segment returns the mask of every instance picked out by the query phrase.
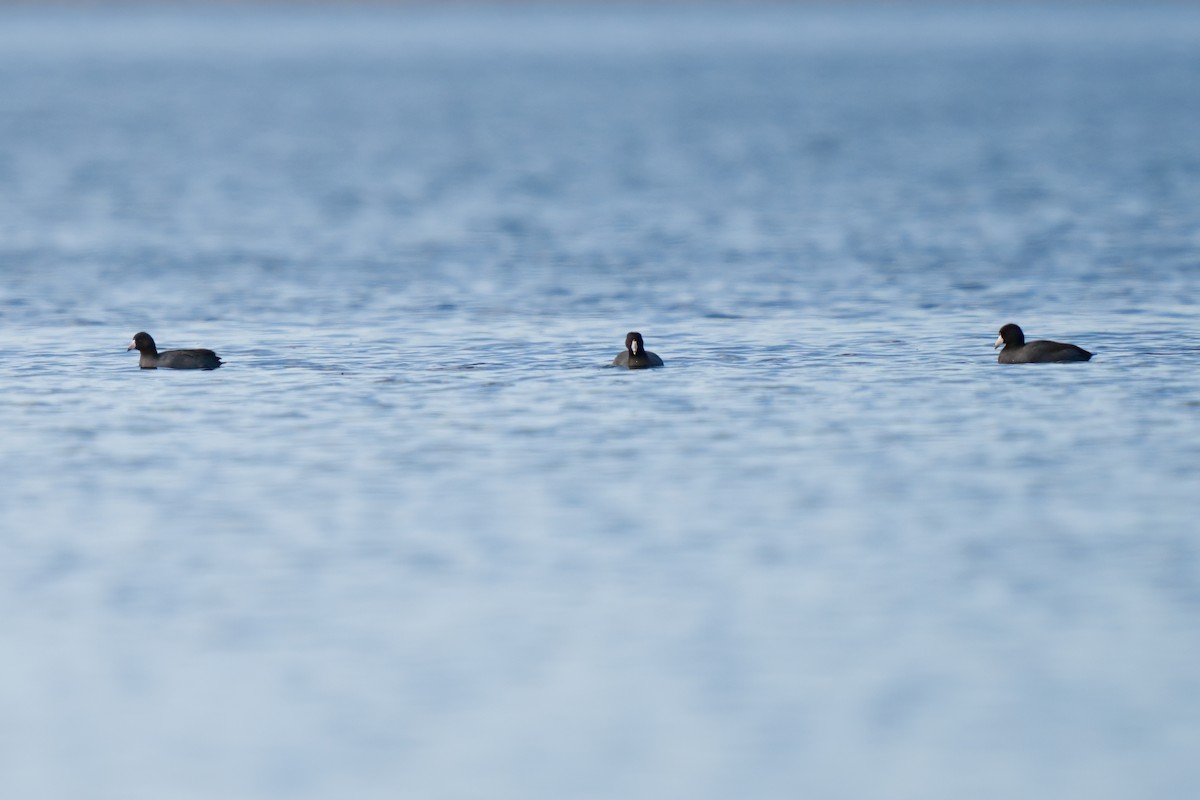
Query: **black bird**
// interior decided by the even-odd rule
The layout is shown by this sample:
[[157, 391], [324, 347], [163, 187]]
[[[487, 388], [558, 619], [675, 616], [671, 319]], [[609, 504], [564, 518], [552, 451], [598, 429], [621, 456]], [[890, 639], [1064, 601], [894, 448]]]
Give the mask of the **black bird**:
[[143, 369], [170, 368], [175, 369], [193, 369], [212, 370], [222, 366], [222, 360], [216, 353], [208, 349], [173, 350], [159, 353], [152, 337], [146, 332], [136, 333], [126, 351], [137, 349], [140, 353], [139, 366]]
[[1088, 361], [1093, 354], [1075, 345], [1045, 340], [1034, 341], [1026, 343], [1022, 329], [1017, 324], [1009, 323], [1000, 329], [994, 348], [1004, 345], [998, 357], [998, 363], [1032, 363], [1077, 362]]
[[641, 334], [637, 332], [629, 332], [626, 337], [625, 346], [625, 351], [617, 355], [611, 365], [635, 369], [640, 369], [664, 366], [663, 360], [657, 354], [645, 350], [643, 339]]

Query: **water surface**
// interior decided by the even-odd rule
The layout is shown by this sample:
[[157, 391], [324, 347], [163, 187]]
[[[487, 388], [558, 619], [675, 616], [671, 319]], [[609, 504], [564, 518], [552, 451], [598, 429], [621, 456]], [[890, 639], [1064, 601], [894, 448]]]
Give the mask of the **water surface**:
[[[37, 798], [588, 797], [1193, 798], [1200, 787], [1198, 514], [1200, 510], [1200, 137], [1200, 12], [1188, 6], [970, 9], [780, 8], [0, 12], [0, 691], [0, 795]], [[1089, 364], [1001, 367], [990, 344], [1005, 321], [1097, 352]], [[213, 347], [228, 363], [218, 372], [139, 371], [125, 344], [144, 329], [164, 347]], [[640, 330], [667, 368], [633, 373], [606, 368], [629, 330]]]

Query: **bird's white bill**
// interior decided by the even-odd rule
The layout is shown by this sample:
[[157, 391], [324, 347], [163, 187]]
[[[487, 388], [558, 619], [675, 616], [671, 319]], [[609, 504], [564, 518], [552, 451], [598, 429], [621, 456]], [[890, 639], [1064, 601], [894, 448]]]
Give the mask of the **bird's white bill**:
[[994, 344], [994, 349], [998, 348], [1004, 345], [1004, 341], [1002, 336], [997, 338]]

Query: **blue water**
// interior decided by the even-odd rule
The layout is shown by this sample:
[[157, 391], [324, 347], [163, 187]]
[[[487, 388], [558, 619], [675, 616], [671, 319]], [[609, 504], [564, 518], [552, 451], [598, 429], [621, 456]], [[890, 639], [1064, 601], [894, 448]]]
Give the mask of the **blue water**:
[[[45, 799], [236, 798], [1196, 798], [1200, 781], [1200, 7], [1082, 5], [1058, 7], [795, 6], [199, 11], [0, 11], [0, 797]], [[998, 366], [991, 343], [1005, 322], [1097, 352], [1089, 364]], [[227, 360], [218, 372], [140, 371], [125, 344], [142, 329], [165, 347], [213, 347]], [[668, 366], [635, 373], [605, 367], [635, 329]]]

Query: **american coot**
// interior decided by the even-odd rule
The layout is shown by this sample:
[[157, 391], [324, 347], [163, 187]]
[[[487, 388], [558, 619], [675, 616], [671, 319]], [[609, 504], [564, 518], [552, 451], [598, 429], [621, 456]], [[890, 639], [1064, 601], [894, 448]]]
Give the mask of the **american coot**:
[[656, 367], [664, 366], [663, 360], [656, 354], [645, 350], [643, 339], [641, 334], [637, 332], [629, 332], [626, 337], [625, 350], [614, 358], [612, 365], [634, 369], [640, 369]]
[[1017, 324], [1009, 323], [1000, 329], [994, 348], [1004, 345], [998, 357], [998, 363], [1031, 363], [1076, 362], [1087, 361], [1092, 357], [1092, 353], [1072, 344], [1041, 340], [1026, 343], [1022, 329]]
[[154, 369], [159, 368], [212, 370], [221, 366], [222, 360], [216, 353], [208, 349], [174, 350], [158, 353], [154, 340], [147, 332], [136, 333], [126, 351], [137, 349], [140, 353], [139, 366], [143, 369]]

